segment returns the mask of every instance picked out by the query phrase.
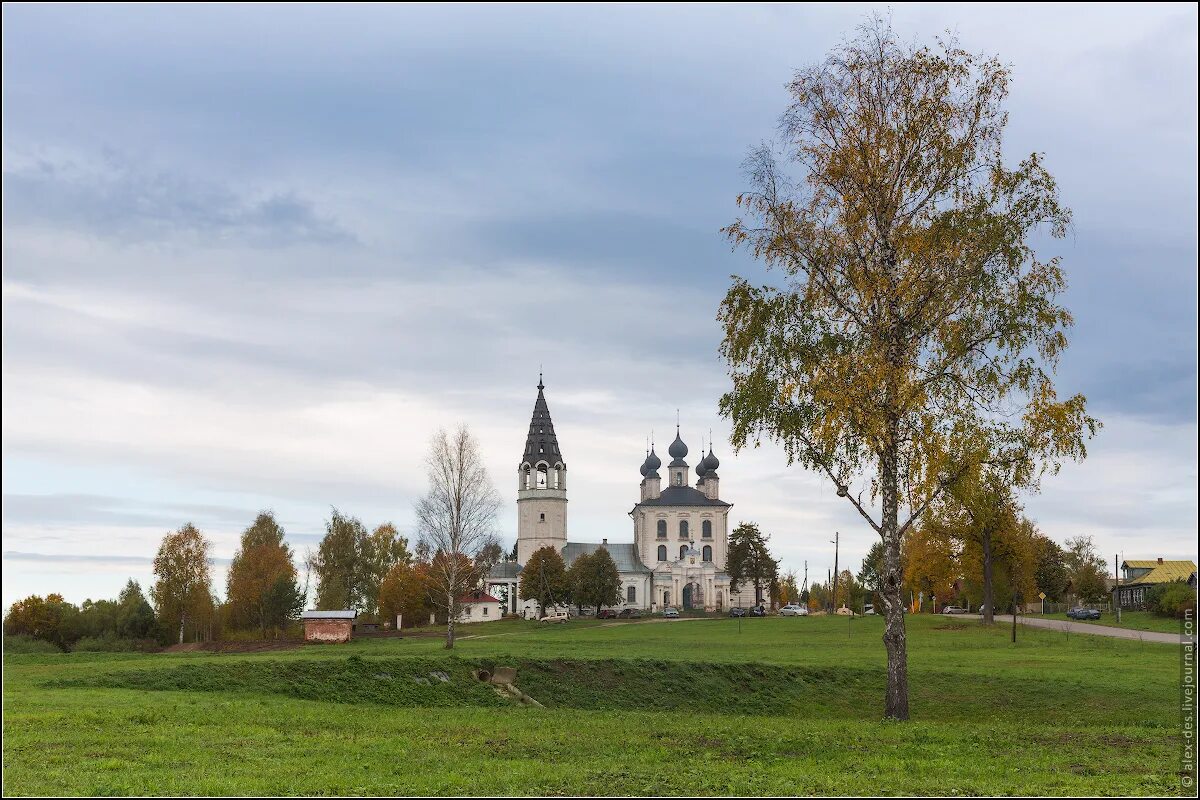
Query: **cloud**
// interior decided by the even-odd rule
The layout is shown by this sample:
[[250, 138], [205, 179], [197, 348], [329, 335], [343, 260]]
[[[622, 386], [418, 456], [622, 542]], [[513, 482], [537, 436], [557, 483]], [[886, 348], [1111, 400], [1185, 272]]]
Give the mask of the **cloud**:
[[335, 222], [317, 213], [311, 202], [286, 189], [242, 193], [214, 181], [191, 178], [181, 173], [153, 169], [127, 155], [109, 150], [98, 157], [71, 159], [49, 155], [22, 158], [7, 152], [3, 178], [7, 225], [35, 225], [52, 228], [63, 227], [122, 242], [183, 241], [209, 246], [234, 242], [262, 247], [275, 247], [311, 243], [353, 245], [355, 238]]

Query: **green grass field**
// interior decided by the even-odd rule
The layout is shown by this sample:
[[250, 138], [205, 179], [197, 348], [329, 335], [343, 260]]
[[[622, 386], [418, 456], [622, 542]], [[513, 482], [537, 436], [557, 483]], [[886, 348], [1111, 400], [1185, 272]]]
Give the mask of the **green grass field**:
[[[1178, 652], [1173, 646], [1021, 628], [1014, 646], [1004, 625], [985, 630], [977, 620], [928, 616], [908, 619], [913, 721], [901, 724], [881, 722], [884, 663], [881, 619], [781, 618], [697, 621], [543, 626], [518, 620], [463, 627], [466, 636], [449, 656], [436, 638], [378, 639], [250, 655], [81, 653], [6, 656], [4, 683], [4, 794], [60, 794], [549, 794], [785, 795], [800, 794], [1178, 794]], [[516, 665], [519, 687], [546, 707], [522, 707], [472, 679], [473, 668]]]

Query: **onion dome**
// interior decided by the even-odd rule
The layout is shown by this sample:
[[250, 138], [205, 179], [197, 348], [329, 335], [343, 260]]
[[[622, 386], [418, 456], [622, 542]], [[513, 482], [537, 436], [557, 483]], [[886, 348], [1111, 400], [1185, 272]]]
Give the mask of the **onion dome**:
[[708, 455], [704, 457], [701, 461], [706, 473], [711, 473], [718, 469], [720, 464], [719, 460], [712, 452], [712, 447], [710, 442]]
[[645, 463], [647, 470], [645, 474], [646, 477], [658, 477], [657, 469], [661, 466], [661, 460], [656, 454], [652, 446], [648, 459]]
[[649, 471], [649, 460], [650, 462], [649, 452], [647, 451], [645, 460], [644, 461], [640, 468], [640, 473], [644, 478]]
[[689, 451], [687, 446], [682, 440], [680, 436], [678, 426], [677, 427], [677, 434], [676, 438], [670, 446], [668, 452], [673, 459], [671, 466], [687, 466], [683, 460], [687, 455]]
[[705, 464], [704, 459], [701, 459], [696, 466], [695, 470], [698, 478], [703, 479], [706, 474]]

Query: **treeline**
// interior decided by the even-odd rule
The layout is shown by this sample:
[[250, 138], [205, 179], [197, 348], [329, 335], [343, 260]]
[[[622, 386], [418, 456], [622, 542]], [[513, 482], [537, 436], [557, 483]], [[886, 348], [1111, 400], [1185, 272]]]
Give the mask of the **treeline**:
[[[132, 578], [116, 600], [87, 600], [77, 607], [58, 594], [31, 596], [13, 604], [3, 620], [7, 645], [21, 649], [30, 641], [46, 642], [61, 650], [125, 650], [148, 649], [167, 644], [225, 639], [294, 637], [300, 635], [298, 618], [310, 594], [310, 582], [315, 582], [315, 607], [322, 609], [355, 608], [364, 619], [390, 621], [403, 614], [405, 625], [427, 622], [431, 609], [429, 570], [439, 556], [430, 554], [428, 546], [417, 545], [415, 554], [392, 523], [383, 523], [369, 532], [360, 520], [334, 509], [325, 524], [325, 534], [316, 550], [299, 563], [273, 513], [264, 511], [243, 531], [227, 575], [224, 601], [215, 595], [211, 574], [211, 541], [191, 522], [164, 536], [153, 562], [155, 580], [148, 593]], [[500, 560], [503, 552], [496, 545], [480, 553], [482, 573]]]

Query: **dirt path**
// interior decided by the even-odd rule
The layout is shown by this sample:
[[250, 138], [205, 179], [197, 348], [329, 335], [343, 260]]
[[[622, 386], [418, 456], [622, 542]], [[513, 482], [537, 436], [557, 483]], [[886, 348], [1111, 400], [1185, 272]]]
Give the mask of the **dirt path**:
[[[1081, 633], [1116, 638], [1178, 645], [1184, 643], [1184, 637], [1179, 634], [1163, 633], [1080, 622], [1019, 616], [1017, 622], [1024, 625], [1055, 630], [1066, 633]], [[1011, 615], [996, 615], [996, 621], [1011, 624], [1012, 619]]]

